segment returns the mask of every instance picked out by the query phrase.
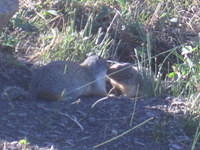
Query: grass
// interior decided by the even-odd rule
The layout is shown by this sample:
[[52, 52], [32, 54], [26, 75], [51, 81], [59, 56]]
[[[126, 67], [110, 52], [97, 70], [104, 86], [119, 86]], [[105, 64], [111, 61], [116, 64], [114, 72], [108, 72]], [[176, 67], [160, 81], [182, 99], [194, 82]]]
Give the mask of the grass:
[[[177, 31], [170, 32], [170, 30], [178, 29], [183, 30], [182, 25], [186, 33], [190, 30], [194, 30], [193, 25], [198, 24], [198, 14], [192, 13], [193, 17], [184, 17], [181, 12], [185, 12], [190, 13], [192, 4], [194, 10], [199, 4], [193, 0], [185, 0], [181, 2], [177, 0], [164, 2], [159, 0], [153, 0], [141, 2], [140, 1], [116, 0], [105, 0], [100, 2], [96, 2], [92, 0], [84, 0], [70, 1], [52, 2], [51, 0], [41, 1], [37, 1], [25, 2], [19, 12], [11, 21], [11, 27], [17, 31], [10, 34], [2, 33], [1, 39], [3, 45], [8, 45], [14, 47], [20, 44], [20, 51], [28, 53], [31, 60], [38, 59], [43, 60], [43, 62], [60, 59], [65, 60], [70, 58], [79, 61], [83, 60], [88, 52], [92, 52], [107, 58], [123, 61], [128, 61], [146, 67], [155, 72], [155, 77], [158, 81], [156, 87], [159, 88], [161, 80], [165, 76], [171, 79], [170, 89], [173, 95], [183, 95], [187, 97], [196, 92], [195, 87], [199, 82], [199, 56], [199, 41], [195, 39], [189, 40], [185, 39], [178, 34], [172, 35]], [[180, 54], [185, 50], [187, 54]]]
[[195, 133], [193, 142], [191, 150], [195, 150], [195, 147], [198, 142], [198, 141], [200, 138], [200, 130], [199, 132], [200, 126], [200, 121], [199, 123]]
[[[153, 75], [154, 81], [154, 96], [158, 96], [163, 92], [161, 89], [166, 89], [171, 95], [181, 97], [186, 100], [190, 108], [191, 116], [198, 117], [200, 110], [197, 86], [200, 82], [200, 37], [196, 34], [199, 26], [200, 18], [197, 10], [200, 6], [199, 0], [168, 0], [164, 1], [158, 0], [147, 0], [141, 1], [137, 0], [133, 1], [127, 0], [104, 0], [100, 1], [88, 0], [80, 0], [70, 1], [64, 0], [59, 2], [55, 2], [51, 0], [44, 1], [38, 0], [23, 3], [20, 10], [11, 21], [8, 29], [1, 33], [0, 40], [2, 45], [10, 46], [19, 48], [19, 53], [25, 53], [32, 62], [40, 60], [44, 63], [54, 60], [60, 59], [64, 60], [71, 59], [78, 61], [82, 61], [86, 56], [90, 52], [98, 54], [105, 58], [109, 58], [119, 61], [128, 61], [139, 66], [145, 67], [152, 71], [149, 72], [149, 76]], [[190, 117], [187, 122], [191, 122], [189, 121], [195, 117]]]

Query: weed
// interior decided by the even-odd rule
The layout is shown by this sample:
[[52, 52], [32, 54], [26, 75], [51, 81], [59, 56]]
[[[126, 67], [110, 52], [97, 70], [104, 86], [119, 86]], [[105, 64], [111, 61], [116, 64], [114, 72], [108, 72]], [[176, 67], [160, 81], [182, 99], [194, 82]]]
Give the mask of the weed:
[[199, 46], [198, 43], [195, 47], [189, 46], [184, 46], [183, 45], [181, 54], [175, 53], [176, 57], [183, 63], [178, 63], [173, 65], [172, 68], [173, 68], [173, 72], [169, 73], [168, 76], [168, 77], [172, 79], [173, 83], [171, 88], [172, 88], [173, 95], [182, 96], [188, 97], [189, 96], [196, 93], [197, 90], [196, 87], [200, 81], [200, 61], [199, 63], [200, 55]]

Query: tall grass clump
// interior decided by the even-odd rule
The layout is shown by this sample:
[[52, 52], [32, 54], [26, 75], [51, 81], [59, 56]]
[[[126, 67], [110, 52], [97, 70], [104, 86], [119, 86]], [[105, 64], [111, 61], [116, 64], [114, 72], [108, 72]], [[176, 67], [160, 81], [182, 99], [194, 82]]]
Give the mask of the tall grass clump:
[[[107, 55], [107, 50], [111, 45], [112, 41], [108, 33], [109, 31], [105, 32], [100, 28], [96, 27], [95, 19], [97, 19], [99, 10], [98, 7], [94, 8], [86, 4], [82, 1], [56, 1], [48, 0], [44, 1], [35, 1], [25, 2], [20, 6], [22, 7], [16, 16], [12, 20], [12, 26], [17, 29], [20, 29], [16, 37], [18, 40], [18, 46], [21, 50], [21, 52], [23, 48], [29, 56], [31, 61], [35, 61], [39, 60], [45, 63], [50, 61], [59, 59], [61, 60], [72, 59], [77, 61], [81, 61], [85, 58], [86, 54], [91, 52], [104, 57]], [[29, 29], [24, 28], [25, 23]]]
[[45, 43], [47, 37], [51, 44], [44, 48], [43, 58], [47, 60], [51, 60], [62, 59], [60, 60], [72, 59], [78, 61], [85, 59], [85, 55], [92, 52], [93, 53], [101, 56], [104, 57], [107, 55], [107, 48], [108, 50], [111, 42], [111, 40], [109, 36], [103, 38], [105, 39], [101, 41], [103, 34], [100, 28], [97, 34], [93, 34], [92, 32], [93, 24], [93, 15], [91, 14], [87, 21], [85, 26], [82, 30], [78, 31], [75, 28], [75, 26], [73, 18], [70, 20], [71, 22], [70, 26], [66, 26], [60, 33], [57, 28], [52, 28], [50, 31], [50, 36], [45, 36], [43, 39]]
[[171, 88], [172, 94], [178, 96], [188, 97], [188, 98], [192, 95], [198, 92], [197, 90], [198, 88], [197, 87], [200, 82], [200, 60], [199, 62], [200, 56], [200, 43], [198, 43], [194, 46], [182, 46], [181, 53], [182, 54], [175, 53], [175, 54], [179, 61], [179, 63], [175, 64], [172, 66], [173, 70], [172, 72], [168, 74], [168, 76], [171, 80], [172, 81]]

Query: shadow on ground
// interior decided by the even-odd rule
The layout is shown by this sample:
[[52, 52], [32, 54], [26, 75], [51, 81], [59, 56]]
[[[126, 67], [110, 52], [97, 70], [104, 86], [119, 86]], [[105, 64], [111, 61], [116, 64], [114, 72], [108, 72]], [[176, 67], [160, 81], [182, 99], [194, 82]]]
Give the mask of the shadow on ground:
[[143, 100], [138, 100], [137, 102], [126, 99], [110, 98], [100, 102], [93, 108], [90, 107], [99, 99], [95, 97], [87, 98], [80, 98], [76, 104], [70, 104], [65, 101], [54, 102], [34, 100], [29, 99], [16, 101], [0, 100], [0, 116], [1, 114], [0, 123], [0, 139], [4, 141], [18, 141], [25, 138], [33, 145], [37, 145], [40, 147], [50, 147], [53, 145], [55, 149], [62, 150], [70, 149], [83, 150], [93, 149], [95, 145], [97, 145], [118, 135], [146, 120], [153, 117], [154, 119], [123, 136], [113, 141], [103, 145], [96, 149], [119, 150], [123, 149], [130, 150], [144, 150], [148, 149], [159, 150], [167, 150], [177, 146], [180, 150], [190, 149], [192, 140], [185, 135], [178, 123], [178, 119], [175, 119], [175, 116], [167, 113], [171, 110], [171, 106], [172, 98], [155, 98]]

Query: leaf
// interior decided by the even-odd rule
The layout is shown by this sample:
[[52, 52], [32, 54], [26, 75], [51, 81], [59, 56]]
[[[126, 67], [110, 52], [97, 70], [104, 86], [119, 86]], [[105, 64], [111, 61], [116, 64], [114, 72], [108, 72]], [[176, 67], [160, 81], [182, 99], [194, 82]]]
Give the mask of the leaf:
[[187, 58], [186, 60], [189, 67], [191, 68], [195, 65], [194, 64], [191, 59]]
[[171, 72], [166, 75], [170, 78], [174, 78], [176, 74], [175, 72]]
[[48, 10], [47, 12], [52, 15], [57, 16], [58, 14], [59, 13], [55, 10]]
[[57, 11], [55, 10], [50, 10], [43, 12], [43, 15], [48, 16], [46, 15], [51, 15], [58, 16], [59, 15]]
[[191, 53], [195, 50], [191, 47], [193, 46], [184, 46], [183, 48], [182, 46], [181, 52], [182, 50], [181, 54], [183, 55], [186, 55]]
[[19, 144], [28, 145], [29, 144], [28, 140], [24, 139], [20, 139], [22, 140], [19, 140]]
[[121, 5], [125, 5], [126, 4], [126, 0], [118, 0], [118, 1]]
[[184, 62], [184, 57], [179, 54], [175, 51], [173, 54], [178, 58]]

